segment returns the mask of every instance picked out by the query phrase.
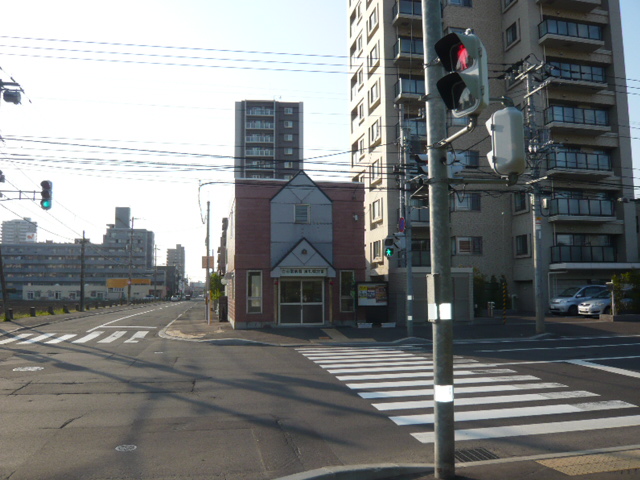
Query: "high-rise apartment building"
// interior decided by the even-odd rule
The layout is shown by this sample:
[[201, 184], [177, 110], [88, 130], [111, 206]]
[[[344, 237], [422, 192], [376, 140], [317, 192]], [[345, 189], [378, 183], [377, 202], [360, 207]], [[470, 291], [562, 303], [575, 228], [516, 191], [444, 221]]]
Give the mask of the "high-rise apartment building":
[[167, 253], [166, 266], [175, 266], [180, 278], [184, 278], [185, 272], [185, 249], [183, 245], [177, 244], [174, 249], [167, 249]]
[[29, 217], [22, 219], [16, 219], [2, 222], [2, 244], [9, 244], [32, 243], [36, 242], [37, 228], [37, 223], [32, 221]]
[[235, 178], [283, 179], [287, 180], [292, 178], [298, 171], [303, 170], [303, 104], [290, 102], [246, 100], [235, 103]]
[[[633, 197], [633, 177], [619, 0], [442, 0], [443, 33], [462, 32], [471, 27], [487, 47], [492, 97], [510, 96], [517, 107], [527, 112], [526, 136], [536, 135], [542, 146], [551, 140], [554, 145], [529, 161], [539, 167], [542, 207], [534, 220], [530, 200], [532, 174], [530, 168], [514, 186], [480, 185], [451, 185], [451, 229], [452, 269], [473, 267], [476, 277], [504, 279], [517, 310], [534, 311], [534, 271], [532, 235], [539, 237], [541, 256], [537, 273], [542, 276], [545, 298], [566, 286], [608, 282], [613, 274], [639, 267], [635, 206], [618, 200]], [[416, 166], [403, 160], [400, 147], [401, 130], [414, 150], [427, 143], [424, 113], [425, 89], [421, 7], [420, 0], [349, 0], [350, 84], [352, 180], [365, 182], [366, 242], [369, 278], [390, 281], [392, 313], [400, 320], [404, 311], [406, 270], [401, 257], [384, 258], [384, 238], [399, 229], [402, 205], [394, 168], [402, 172]], [[485, 157], [490, 148], [485, 122], [502, 105], [494, 103], [479, 116], [477, 129], [455, 141], [448, 162], [464, 165], [463, 177], [496, 178]], [[412, 184], [413, 277], [421, 280], [430, 269], [430, 234], [428, 199], [417, 184]], [[416, 290], [415, 318], [425, 319], [426, 304], [421, 288]], [[446, 119], [448, 135], [457, 132], [469, 119]], [[520, 73], [530, 66], [541, 66], [529, 75], [506, 75], [510, 66], [513, 73]], [[433, 91], [427, 101], [443, 101]], [[429, 62], [437, 58], [431, 45]], [[526, 95], [541, 86], [537, 94]]]

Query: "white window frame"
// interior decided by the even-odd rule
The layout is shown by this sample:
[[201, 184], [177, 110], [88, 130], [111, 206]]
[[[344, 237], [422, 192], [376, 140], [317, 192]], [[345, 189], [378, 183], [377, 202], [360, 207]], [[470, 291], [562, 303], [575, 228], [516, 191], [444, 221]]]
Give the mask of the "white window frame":
[[293, 108], [291, 107], [285, 107], [284, 110], [284, 114], [287, 115], [292, 115], [293, 113]]
[[294, 215], [294, 224], [310, 224], [310, 204], [295, 204], [293, 213]]
[[382, 199], [377, 199], [371, 203], [371, 207], [370, 211], [371, 217], [371, 222], [374, 223], [382, 222], [384, 217], [383, 206]]
[[293, 128], [293, 121], [284, 121], [284, 128]]

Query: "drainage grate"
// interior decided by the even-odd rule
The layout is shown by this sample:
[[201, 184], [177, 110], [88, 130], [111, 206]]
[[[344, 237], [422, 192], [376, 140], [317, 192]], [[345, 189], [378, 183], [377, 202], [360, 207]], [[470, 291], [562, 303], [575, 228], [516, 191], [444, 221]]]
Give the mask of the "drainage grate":
[[485, 448], [476, 448], [478, 449], [458, 450], [455, 451], [455, 459], [460, 462], [471, 462], [489, 460], [498, 459], [499, 457]]

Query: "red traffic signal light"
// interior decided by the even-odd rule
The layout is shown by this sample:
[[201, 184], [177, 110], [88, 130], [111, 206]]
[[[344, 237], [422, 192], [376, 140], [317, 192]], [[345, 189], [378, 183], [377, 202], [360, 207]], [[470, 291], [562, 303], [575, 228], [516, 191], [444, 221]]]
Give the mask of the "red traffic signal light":
[[479, 114], [489, 103], [488, 67], [486, 50], [478, 37], [469, 30], [463, 34], [453, 33], [444, 36], [433, 46], [441, 62], [448, 74], [438, 81], [436, 85], [445, 104], [455, 117], [460, 117], [473, 114]]

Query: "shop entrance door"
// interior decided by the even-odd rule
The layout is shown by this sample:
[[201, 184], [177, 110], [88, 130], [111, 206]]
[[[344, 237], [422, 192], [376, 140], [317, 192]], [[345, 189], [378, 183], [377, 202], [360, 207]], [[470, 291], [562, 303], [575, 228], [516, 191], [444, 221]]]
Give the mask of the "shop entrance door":
[[322, 324], [324, 316], [323, 312], [324, 300], [323, 279], [306, 279], [304, 280], [281, 280], [280, 285], [280, 324]]

